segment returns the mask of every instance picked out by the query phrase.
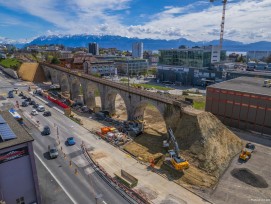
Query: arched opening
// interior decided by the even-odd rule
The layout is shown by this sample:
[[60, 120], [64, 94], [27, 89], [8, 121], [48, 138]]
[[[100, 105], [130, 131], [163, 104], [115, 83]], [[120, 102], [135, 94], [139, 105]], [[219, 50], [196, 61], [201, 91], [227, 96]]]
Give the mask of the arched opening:
[[52, 81], [52, 77], [50, 72], [47, 68], [47, 70], [45, 70], [45, 74], [47, 81]]
[[64, 75], [63, 75], [60, 80], [61, 93], [62, 92], [68, 94], [69, 94], [70, 87], [69, 84], [68, 78]]
[[97, 84], [90, 82], [89, 81], [85, 87], [83, 87], [84, 93], [84, 102], [87, 107], [93, 109], [101, 109], [101, 102], [100, 93]]
[[129, 143], [124, 147], [126, 151], [130, 152], [130, 153], [139, 157], [143, 158], [144, 161], [149, 162], [150, 159], [155, 159], [160, 158], [167, 152], [163, 147], [163, 142], [167, 137], [167, 130], [165, 121], [161, 112], [158, 108], [149, 102], [145, 101], [136, 106], [134, 113], [134, 119], [143, 122], [144, 126], [144, 130], [142, 134], [134, 138], [133, 142]]
[[128, 119], [127, 108], [123, 99], [119, 94], [117, 94], [115, 95], [114, 106], [115, 112], [113, 116], [113, 117], [118, 119], [121, 120], [126, 120]]
[[71, 84], [71, 100], [76, 101], [81, 101], [82, 103], [83, 99], [83, 88], [79, 80], [73, 80]]

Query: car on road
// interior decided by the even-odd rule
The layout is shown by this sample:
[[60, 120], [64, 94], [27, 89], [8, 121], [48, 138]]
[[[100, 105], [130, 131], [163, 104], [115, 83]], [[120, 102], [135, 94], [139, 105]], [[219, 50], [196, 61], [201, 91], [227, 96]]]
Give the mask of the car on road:
[[76, 143], [73, 137], [69, 137], [68, 139], [67, 137], [67, 143], [69, 146], [73, 145], [77, 144]]
[[45, 111], [43, 114], [43, 116], [51, 116], [51, 112], [49, 111]]
[[20, 97], [24, 96], [23, 92], [20, 92], [19, 95]]
[[27, 97], [25, 100], [29, 102], [31, 101], [31, 97]]
[[13, 90], [15, 91], [17, 91], [20, 90], [16, 87], [15, 86]]
[[42, 135], [50, 135], [51, 131], [50, 132], [50, 127], [48, 126], [44, 126], [44, 128], [42, 132], [41, 131]]
[[22, 99], [26, 99], [28, 98], [24, 95], [22, 95]]
[[33, 108], [38, 108], [40, 105], [37, 103], [36, 102], [33, 106]]
[[53, 145], [50, 146], [49, 144], [48, 149], [49, 155], [51, 159], [59, 157], [58, 156], [58, 149]]
[[32, 110], [31, 113], [31, 115], [36, 116], [34, 115], [38, 115], [38, 112], [36, 110]]
[[45, 107], [41, 105], [40, 104], [37, 108], [37, 111], [42, 112], [46, 111], [45, 110]]
[[26, 107], [30, 104], [26, 101], [23, 101], [21, 105], [22, 107]]

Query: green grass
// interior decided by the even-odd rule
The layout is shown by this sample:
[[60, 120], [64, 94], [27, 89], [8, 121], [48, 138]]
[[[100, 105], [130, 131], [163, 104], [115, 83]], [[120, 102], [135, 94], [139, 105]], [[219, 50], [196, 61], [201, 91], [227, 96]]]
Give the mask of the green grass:
[[123, 82], [128, 82], [128, 79], [126, 78], [121, 78], [120, 81]]
[[198, 102], [194, 101], [193, 106], [195, 109], [204, 110], [205, 108], [205, 102]]
[[0, 65], [1, 65], [6, 68], [10, 68], [17, 69], [20, 65], [21, 64], [17, 59], [11, 58], [6, 58], [8, 59], [4, 59], [0, 61]]
[[135, 86], [141, 86], [145, 88], [150, 88], [148, 89], [153, 88], [159, 90], [172, 90], [174, 89], [162, 86], [157, 85], [145, 84], [132, 84]]

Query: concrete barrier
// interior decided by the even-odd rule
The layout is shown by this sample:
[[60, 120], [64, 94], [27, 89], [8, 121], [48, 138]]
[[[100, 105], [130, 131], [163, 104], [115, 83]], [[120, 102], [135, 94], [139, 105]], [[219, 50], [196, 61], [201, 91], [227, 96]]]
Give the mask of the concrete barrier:
[[16, 71], [12, 69], [8, 68], [3, 68], [5, 67], [0, 66], [0, 69], [5, 73], [13, 78], [18, 79], [18, 76]]
[[136, 186], [138, 182], [138, 179], [137, 179], [131, 175], [127, 172], [123, 170], [122, 170], [119, 172], [114, 173], [117, 179], [118, 179], [125, 185], [130, 188], [132, 188]]

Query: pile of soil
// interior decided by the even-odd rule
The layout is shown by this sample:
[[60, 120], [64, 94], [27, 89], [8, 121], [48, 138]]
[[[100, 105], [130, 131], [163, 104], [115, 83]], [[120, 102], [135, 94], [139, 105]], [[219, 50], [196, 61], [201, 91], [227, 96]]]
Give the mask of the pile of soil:
[[225, 169], [229, 164], [230, 160], [239, 152], [243, 145], [242, 141], [224, 125], [212, 114], [208, 112], [202, 111], [195, 114], [191, 113], [190, 110], [185, 110], [183, 115], [175, 132], [174, 133], [177, 141], [181, 149], [184, 150], [182, 154], [185, 155], [186, 159], [195, 166], [203, 170], [209, 174], [213, 176], [218, 177], [223, 173]]
[[241, 181], [245, 183], [254, 187], [261, 188], [267, 188], [268, 186], [268, 185], [265, 179], [258, 175], [253, 173], [252, 171], [246, 168], [241, 168], [237, 169], [233, 169], [231, 172], [231, 175]]

